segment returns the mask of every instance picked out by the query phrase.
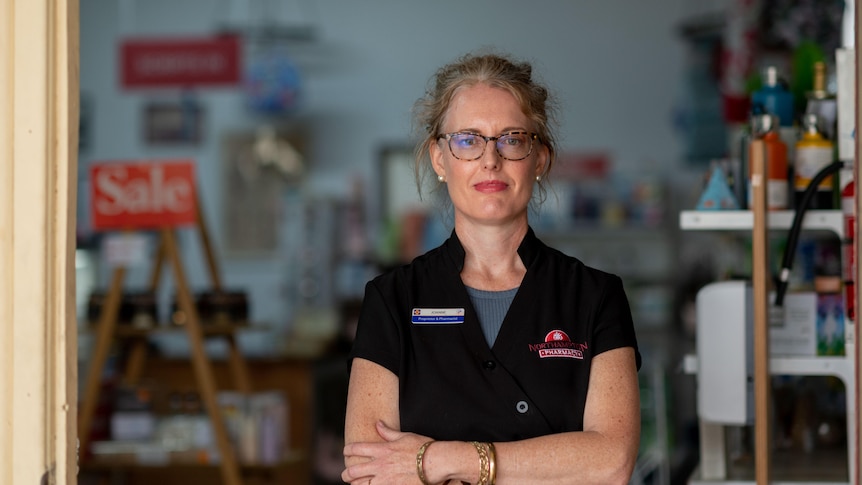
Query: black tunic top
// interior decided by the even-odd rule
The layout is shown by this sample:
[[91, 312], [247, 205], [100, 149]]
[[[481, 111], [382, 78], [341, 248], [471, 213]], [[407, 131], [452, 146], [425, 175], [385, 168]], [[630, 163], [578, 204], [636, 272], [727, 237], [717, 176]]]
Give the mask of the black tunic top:
[[399, 402], [401, 429], [441, 440], [511, 441], [566, 431], [582, 431], [591, 360], [597, 354], [620, 347], [634, 347], [639, 369], [640, 361], [630, 309], [619, 277], [594, 269], [542, 243], [530, 229], [517, 250], [527, 270], [492, 348], [488, 347], [466, 289], [459, 277], [466, 253], [454, 232], [442, 245], [415, 259], [412, 263], [380, 275], [367, 284], [356, 337], [350, 358], [362, 358], [380, 364], [399, 377]]

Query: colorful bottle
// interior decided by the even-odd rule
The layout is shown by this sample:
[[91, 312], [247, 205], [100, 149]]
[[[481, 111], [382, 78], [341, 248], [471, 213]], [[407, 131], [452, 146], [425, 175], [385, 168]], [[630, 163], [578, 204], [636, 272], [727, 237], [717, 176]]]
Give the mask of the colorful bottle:
[[[789, 177], [787, 151], [787, 147], [778, 134], [779, 120], [777, 116], [769, 114], [752, 116], [752, 133], [754, 137], [764, 141], [767, 176], [767, 210], [783, 210], [789, 208]], [[749, 189], [748, 200], [752, 201], [752, 194], [750, 182], [752, 166], [749, 162]], [[751, 150], [758, 145], [751, 143], [749, 147], [749, 161], [753, 159]]]
[[818, 116], [818, 127], [823, 137], [829, 140], [835, 140], [835, 135], [837, 119], [837, 101], [836, 96], [829, 92], [826, 87], [826, 81], [827, 75], [825, 63], [821, 61], [814, 63], [813, 89], [806, 93], [806, 101], [805, 114], [814, 114]]
[[[803, 116], [801, 137], [796, 144], [794, 167], [794, 184], [796, 208], [799, 211], [802, 195], [811, 181], [819, 171], [832, 163], [834, 158], [834, 147], [832, 142], [824, 137], [819, 128], [820, 119], [816, 114], [810, 113]], [[828, 176], [819, 183], [816, 191], [810, 200], [807, 209], [834, 209], [834, 199], [833, 176]]]
[[777, 116], [781, 127], [792, 127], [794, 123], [794, 103], [792, 93], [783, 86], [779, 81], [778, 69], [774, 66], [768, 66], [763, 71], [763, 86], [752, 94], [752, 106], [759, 106], [767, 113]]
[[776, 130], [787, 149], [788, 160], [794, 160], [795, 143], [798, 137], [798, 130], [796, 124], [794, 95], [780, 79], [778, 69], [774, 66], [767, 66], [762, 71], [762, 86], [752, 94], [752, 114], [757, 113], [756, 108], [760, 108], [763, 112], [777, 116], [779, 120]]

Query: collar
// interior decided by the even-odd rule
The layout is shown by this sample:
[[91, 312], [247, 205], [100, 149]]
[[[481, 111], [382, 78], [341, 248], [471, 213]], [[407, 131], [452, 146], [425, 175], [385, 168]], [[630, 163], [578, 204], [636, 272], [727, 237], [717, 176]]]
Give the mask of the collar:
[[[529, 268], [536, 258], [543, 245], [541, 241], [537, 238], [532, 228], [528, 225], [528, 229], [520, 244], [517, 251], [525, 267]], [[454, 229], [449, 238], [443, 243], [442, 248], [444, 252], [450, 259], [459, 273], [463, 270], [465, 255], [465, 251]]]

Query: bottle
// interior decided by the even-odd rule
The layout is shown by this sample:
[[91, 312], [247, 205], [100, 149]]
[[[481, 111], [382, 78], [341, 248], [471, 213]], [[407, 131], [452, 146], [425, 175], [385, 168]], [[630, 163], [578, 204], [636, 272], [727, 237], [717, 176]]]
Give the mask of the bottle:
[[762, 71], [762, 86], [752, 94], [752, 107], [758, 107], [768, 114], [774, 115], [778, 117], [779, 122], [775, 129], [787, 148], [788, 160], [794, 160], [795, 145], [797, 138], [797, 129], [795, 125], [795, 110], [794, 95], [780, 79], [777, 67], [773, 66], [767, 66]]
[[762, 107], [766, 113], [777, 116], [781, 127], [793, 127], [794, 119], [793, 95], [779, 81], [778, 69], [774, 66], [767, 66], [763, 71], [763, 86], [752, 94], [752, 106], [758, 105]]
[[[802, 133], [796, 144], [794, 167], [794, 182], [796, 209], [800, 210], [802, 195], [811, 181], [820, 170], [831, 164], [834, 158], [834, 150], [833, 143], [822, 135], [819, 129], [819, 118], [815, 113], [804, 114], [802, 121]], [[833, 177], [829, 176], [819, 183], [816, 192], [810, 200], [807, 209], [833, 209]]]
[[[748, 121], [741, 130], [735, 153], [738, 153], [739, 163], [735, 170], [733, 188], [734, 194], [738, 200], [739, 209], [748, 209], [749, 205], [750, 193], [749, 180], [750, 169], [749, 165], [750, 145], [752, 140], [759, 135], [754, 133], [755, 118], [766, 113], [761, 105], [752, 105]], [[734, 153], [733, 148], [730, 153]]]
[[818, 116], [819, 120], [818, 128], [823, 137], [829, 140], [835, 140], [835, 135], [837, 119], [837, 98], [827, 90], [826, 85], [827, 72], [825, 63], [821, 61], [814, 63], [813, 89], [806, 93], [806, 101], [805, 114], [814, 114]]
[[[752, 116], [752, 134], [754, 139], [760, 139], [764, 142], [766, 154], [767, 188], [767, 210], [783, 210], [789, 208], [789, 180], [787, 147], [778, 134], [779, 120], [777, 116], [770, 114]], [[748, 200], [752, 201], [752, 193], [750, 181], [752, 166], [749, 162], [749, 187]], [[751, 149], [757, 145], [750, 144], [748, 159], [752, 159]]]

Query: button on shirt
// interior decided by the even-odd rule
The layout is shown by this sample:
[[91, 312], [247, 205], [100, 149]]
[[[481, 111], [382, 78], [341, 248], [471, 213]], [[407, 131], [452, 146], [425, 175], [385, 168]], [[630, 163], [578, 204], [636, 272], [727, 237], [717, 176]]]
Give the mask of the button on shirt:
[[[619, 277], [586, 266], [581, 262], [543, 244], [530, 229], [517, 251], [527, 270], [492, 347], [487, 344], [460, 275], [465, 252], [454, 232], [442, 245], [408, 264], [379, 276], [367, 284], [356, 337], [350, 358], [363, 358], [380, 364], [398, 376], [401, 429], [443, 440], [511, 441], [561, 432], [582, 430], [591, 359], [602, 352], [621, 347], [633, 347], [640, 362], [630, 309]], [[436, 320], [423, 318], [425, 314], [444, 315]]]

